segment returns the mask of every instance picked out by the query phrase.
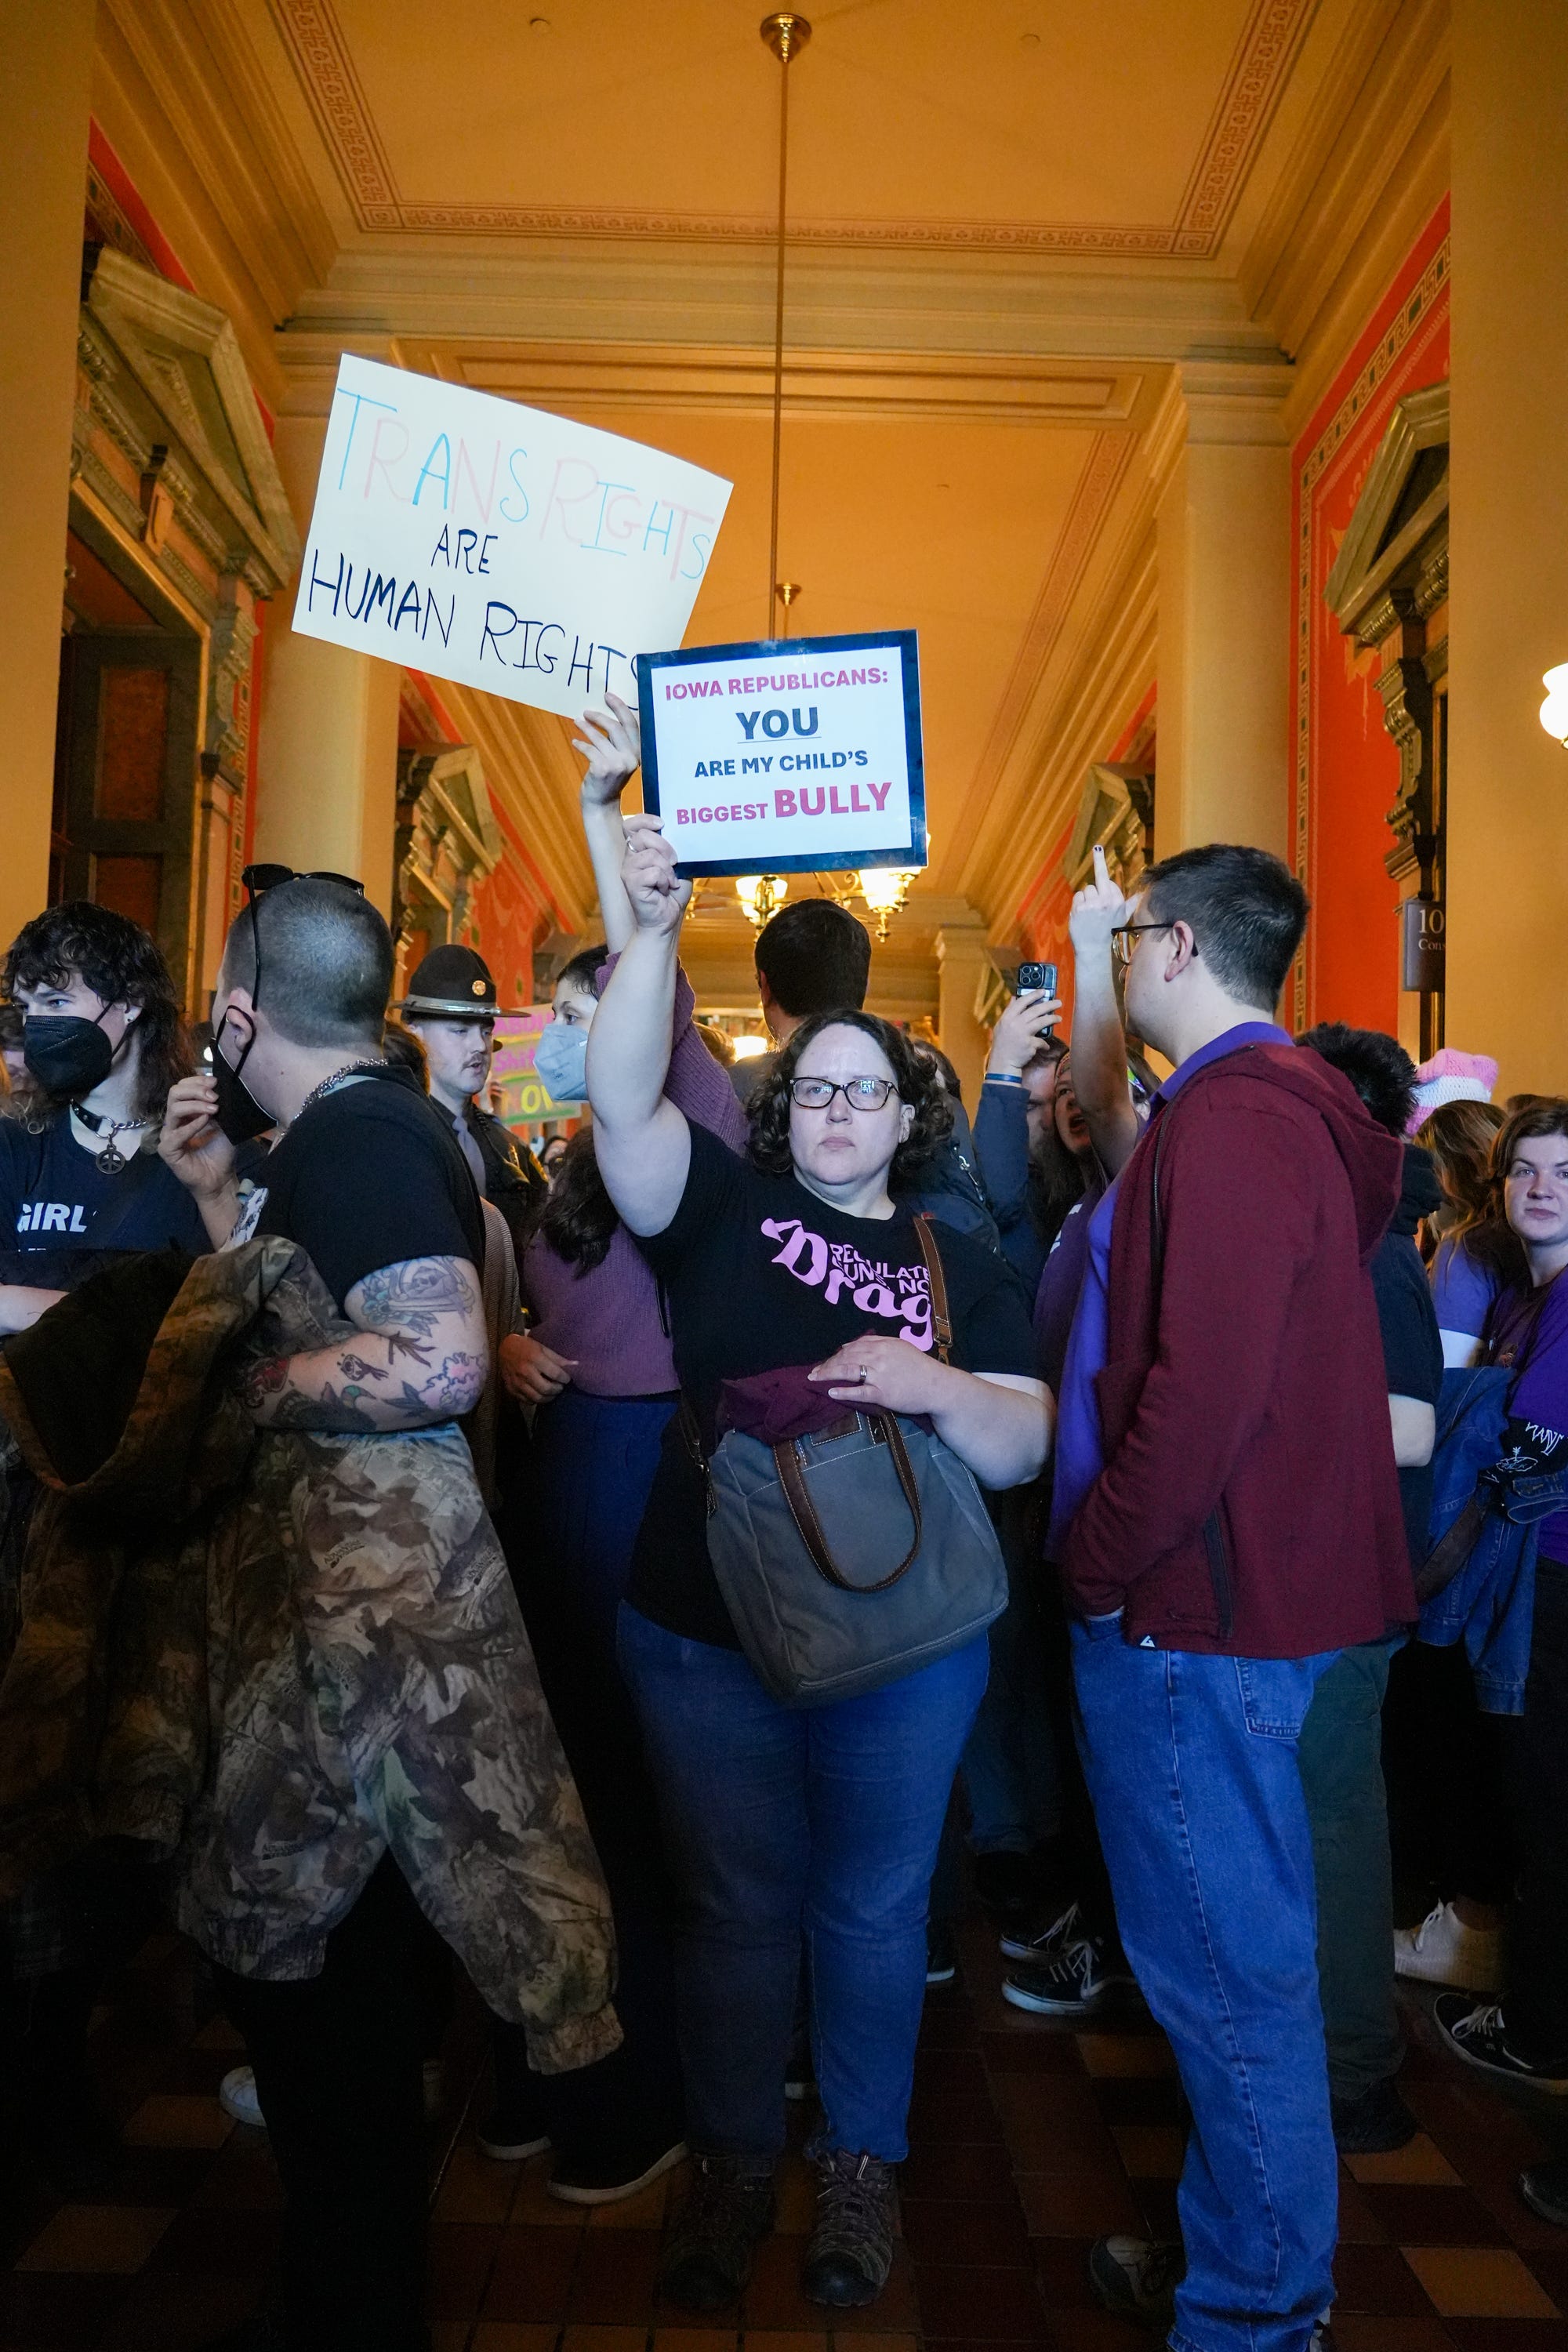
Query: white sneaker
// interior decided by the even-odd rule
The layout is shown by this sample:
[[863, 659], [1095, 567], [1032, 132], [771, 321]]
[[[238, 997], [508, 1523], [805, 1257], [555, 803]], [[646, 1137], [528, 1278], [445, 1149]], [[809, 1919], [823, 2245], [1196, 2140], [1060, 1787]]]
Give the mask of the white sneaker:
[[265, 2128], [265, 2120], [258, 2099], [253, 2070], [247, 2065], [232, 2069], [223, 2079], [218, 2095], [220, 2106], [234, 2121], [253, 2128]]
[[1394, 1969], [1398, 1976], [1472, 1990], [1494, 1990], [1501, 1981], [1501, 1932], [1468, 1927], [1459, 1918], [1452, 1903], [1440, 1903], [1415, 1929], [1396, 1929], [1394, 1937]]

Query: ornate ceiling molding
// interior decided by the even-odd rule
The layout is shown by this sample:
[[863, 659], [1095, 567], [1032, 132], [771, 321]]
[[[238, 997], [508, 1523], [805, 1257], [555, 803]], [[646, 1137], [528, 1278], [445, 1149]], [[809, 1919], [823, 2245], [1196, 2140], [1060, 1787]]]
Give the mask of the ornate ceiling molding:
[[[1254, 0], [1173, 222], [1136, 224], [962, 220], [797, 220], [790, 227], [793, 244], [1126, 258], [1206, 258], [1217, 252], [1316, 10], [1319, 0]], [[410, 201], [403, 196], [331, 0], [269, 0], [271, 12], [357, 224], [364, 233], [397, 231], [442, 236], [766, 243], [772, 222], [760, 216], [595, 207]]]

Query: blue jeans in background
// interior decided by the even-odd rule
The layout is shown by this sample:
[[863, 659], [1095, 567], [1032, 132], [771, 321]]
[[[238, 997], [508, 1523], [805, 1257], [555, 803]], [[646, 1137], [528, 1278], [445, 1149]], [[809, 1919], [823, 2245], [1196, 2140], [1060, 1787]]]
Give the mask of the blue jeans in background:
[[1073, 1658], [1082, 1748], [1126, 1952], [1152, 2011], [1170, 2038], [1194, 2119], [1177, 2199], [1187, 2264], [1170, 2341], [1176, 2352], [1306, 2352], [1313, 2326], [1331, 2305], [1337, 2226], [1337, 2176], [1318, 1983], [1312, 1847], [1296, 1748], [1317, 1680], [1337, 1654], [1295, 1661], [1238, 1659], [1126, 1644], [1117, 1618], [1073, 1627]]
[[906, 2123], [925, 1986], [927, 1908], [931, 1874], [955, 1769], [986, 1683], [984, 1638], [872, 1694], [826, 1706], [790, 1709], [771, 1699], [742, 1654], [673, 1635], [626, 1606], [620, 1615], [619, 1658], [637, 1708], [660, 1803], [678, 1897], [677, 1990], [689, 2142], [699, 2152], [771, 2156], [784, 2147], [784, 2076], [796, 2016], [803, 1948], [808, 1977], [815, 2071], [825, 2118], [813, 2152], [844, 2149], [893, 2162], [907, 2155]]
[[968, 1843], [973, 1853], [1026, 1854], [1057, 1836], [1063, 1826], [1061, 1775], [1047, 1693], [1048, 1672], [1037, 1584], [1049, 1572], [1033, 1554], [1035, 1496], [1030, 1487], [987, 1495], [985, 1500], [1002, 1545], [1010, 1594], [1005, 1610], [988, 1630], [991, 1676], [962, 1761], [961, 1776], [970, 1811]]
[[1319, 1916], [1319, 1972], [1331, 2093], [1335, 2099], [1352, 2100], [1395, 2076], [1405, 2053], [1394, 1999], [1393, 1888], [1386, 1798], [1382, 1762], [1382, 1715], [1394, 1642], [1384, 1641], [1347, 1647], [1321, 1676], [1299, 1744], [1299, 1759], [1313, 1846]]

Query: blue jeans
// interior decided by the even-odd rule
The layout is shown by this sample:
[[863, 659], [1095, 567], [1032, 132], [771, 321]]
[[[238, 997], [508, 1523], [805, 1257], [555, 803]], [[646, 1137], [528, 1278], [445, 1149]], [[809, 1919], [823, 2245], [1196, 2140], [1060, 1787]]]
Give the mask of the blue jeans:
[[784, 2147], [784, 2075], [795, 2025], [803, 1949], [809, 1979], [813, 2059], [825, 2118], [813, 2152], [844, 2149], [894, 2162], [907, 2155], [906, 2121], [924, 1991], [929, 1887], [954, 1773], [986, 1682], [984, 1639], [868, 1696], [808, 1709], [789, 1709], [770, 1698], [742, 1654], [681, 1638], [623, 1607], [618, 1655], [640, 1717], [678, 1890], [677, 1997], [690, 2144], [701, 2152], [771, 2156]]
[[1337, 2176], [1318, 1983], [1312, 1844], [1297, 1759], [1297, 1741], [1318, 1680], [1337, 1653], [1301, 1660], [1251, 1660], [1127, 1645], [1116, 1618], [1073, 1627], [1073, 1658], [1083, 1753], [1126, 1951], [1152, 2011], [1170, 2038], [1194, 2119], [1177, 2199], [1187, 2263], [1170, 2343], [1179, 2352], [1302, 2352], [1332, 2298], [1331, 2263], [1337, 2237]]

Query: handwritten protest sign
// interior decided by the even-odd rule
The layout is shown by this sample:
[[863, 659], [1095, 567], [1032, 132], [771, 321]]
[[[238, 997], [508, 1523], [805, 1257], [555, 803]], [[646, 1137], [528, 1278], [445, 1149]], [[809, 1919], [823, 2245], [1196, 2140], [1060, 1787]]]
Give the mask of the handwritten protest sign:
[[293, 621], [295, 630], [574, 718], [613, 689], [630, 698], [637, 655], [679, 646], [729, 499], [729, 482], [647, 446], [484, 394], [345, 354], [340, 367]]
[[638, 666], [645, 804], [660, 816], [682, 873], [700, 876], [844, 869], [873, 866], [923, 866], [927, 857], [917, 646], [913, 631], [650, 653]]

